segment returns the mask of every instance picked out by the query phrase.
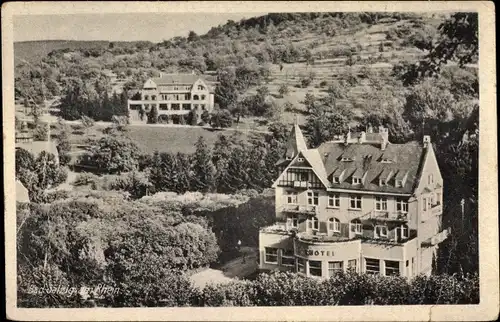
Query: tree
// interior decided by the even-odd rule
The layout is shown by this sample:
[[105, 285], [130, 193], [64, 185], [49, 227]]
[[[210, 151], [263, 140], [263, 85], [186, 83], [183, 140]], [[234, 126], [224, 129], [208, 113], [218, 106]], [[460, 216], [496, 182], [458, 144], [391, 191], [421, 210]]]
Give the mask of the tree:
[[35, 141], [47, 141], [48, 139], [48, 126], [50, 126], [50, 124], [46, 123], [42, 123], [38, 122], [40, 123], [36, 123], [35, 128], [33, 132], [33, 137]]
[[349, 119], [342, 111], [329, 111], [323, 110], [310, 115], [307, 119], [305, 126], [305, 131], [310, 143], [313, 147], [317, 147], [322, 143], [333, 139], [335, 135], [341, 135], [347, 132]]
[[192, 177], [190, 186], [193, 191], [209, 192], [213, 190], [215, 175], [215, 169], [212, 160], [211, 152], [204, 139], [201, 135], [195, 145], [197, 149], [192, 157]]
[[198, 40], [199, 38], [199, 36], [193, 31], [189, 31], [188, 37], [187, 40], [188, 42], [192, 42]]
[[276, 140], [280, 142], [285, 142], [289, 135], [289, 130], [288, 126], [280, 122], [276, 122], [274, 123], [273, 123], [268, 126], [268, 130], [272, 133], [272, 137]]
[[405, 85], [409, 85], [413, 84], [423, 77], [437, 74], [440, 70], [442, 65], [447, 63], [450, 59], [458, 61], [459, 66], [463, 66], [478, 59], [478, 13], [464, 13], [460, 12], [453, 15], [438, 27], [441, 37], [438, 43], [432, 48], [427, 56], [417, 64], [411, 64], [406, 66], [404, 73], [402, 73], [402, 79]]
[[201, 119], [204, 124], [209, 124], [210, 122], [211, 116], [209, 112], [205, 110], [201, 115]]
[[95, 122], [93, 119], [85, 115], [83, 115], [80, 120], [82, 125], [86, 132], [88, 132], [89, 129], [94, 126]]
[[96, 168], [96, 169], [112, 174], [132, 171], [137, 168], [140, 151], [136, 144], [128, 138], [115, 136], [107, 136], [97, 140], [93, 140], [90, 145], [88, 152], [80, 158], [80, 162]]
[[71, 149], [71, 145], [69, 139], [69, 130], [68, 126], [64, 125], [60, 128], [60, 131], [57, 138], [57, 148], [59, 157], [59, 161], [61, 165], [65, 165], [69, 163], [71, 159], [70, 153]]
[[285, 84], [281, 84], [278, 90], [279, 95], [282, 97], [284, 97], [285, 94], [286, 96], [289, 92], [288, 86]]
[[212, 115], [210, 122], [211, 126], [215, 128], [226, 128], [231, 126], [232, 124], [232, 118], [230, 112], [226, 110], [220, 110], [218, 111]]
[[31, 202], [38, 202], [42, 201], [47, 189], [55, 187], [64, 182], [67, 178], [67, 172], [56, 160], [54, 155], [45, 151], [43, 151], [36, 157], [29, 152], [23, 149], [16, 149], [16, 176], [28, 190], [29, 195]]
[[307, 112], [310, 113], [315, 110], [316, 99], [314, 95], [310, 93], [306, 93], [303, 103], [305, 106]]
[[235, 70], [234, 68], [226, 68], [219, 71], [218, 77], [219, 83], [215, 90], [215, 100], [219, 105], [221, 109], [226, 109], [230, 110], [234, 108], [239, 96], [239, 92], [236, 84], [237, 80]]
[[150, 112], [148, 114], [148, 123], [151, 124], [156, 124], [158, 121], [158, 110], [155, 103], [153, 105]]

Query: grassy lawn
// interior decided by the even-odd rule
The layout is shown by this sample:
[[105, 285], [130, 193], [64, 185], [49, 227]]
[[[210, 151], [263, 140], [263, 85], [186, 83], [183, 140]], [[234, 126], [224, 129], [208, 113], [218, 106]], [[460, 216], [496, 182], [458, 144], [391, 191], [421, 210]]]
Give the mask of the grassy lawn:
[[157, 126], [153, 127], [145, 125], [143, 126], [130, 126], [126, 135], [136, 142], [142, 152], [151, 154], [157, 151], [161, 152], [184, 153], [193, 153], [195, 150], [195, 143], [201, 135], [204, 138], [208, 146], [213, 146], [219, 134], [223, 134], [227, 136], [231, 136], [237, 134], [243, 139], [260, 134], [227, 130], [213, 131], [208, 129], [192, 127], [161, 127]]

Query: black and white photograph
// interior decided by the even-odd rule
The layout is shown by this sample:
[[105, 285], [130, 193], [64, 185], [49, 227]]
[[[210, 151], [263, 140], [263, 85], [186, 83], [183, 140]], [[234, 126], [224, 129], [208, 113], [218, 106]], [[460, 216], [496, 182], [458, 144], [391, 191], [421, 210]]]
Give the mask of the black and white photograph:
[[[272, 313], [271, 320], [351, 320], [474, 319], [473, 308], [478, 307], [477, 318], [498, 318], [498, 239], [495, 51], [484, 54], [483, 42], [494, 43], [494, 21], [489, 35], [481, 34], [483, 14], [495, 17], [492, 2], [473, 2], [441, 8], [428, 2], [424, 9], [409, 11], [394, 1], [395, 11], [374, 1], [370, 7], [353, 2], [349, 10], [340, 10], [340, 3], [283, 2], [267, 7], [268, 2], [213, 3], [228, 11], [200, 10], [211, 6], [210, 2], [158, 3], [158, 10], [132, 10], [123, 3], [100, 3], [96, 10], [58, 9], [58, 3], [46, 2], [43, 11], [8, 2], [10, 32], [3, 35], [4, 79], [4, 187], [13, 211], [5, 216], [7, 265], [7, 301], [16, 309], [84, 309], [89, 320], [93, 309], [169, 308], [200, 309], [196, 314], [171, 317], [178, 320], [218, 319], [212, 315], [204, 317], [202, 308], [235, 309], [245, 307], [307, 309], [299, 315]], [[347, 317], [306, 313], [315, 308], [348, 308], [354, 315]], [[400, 316], [371, 316], [369, 309], [391, 306]], [[231, 317], [220, 315], [221, 320], [266, 318], [256, 312]], [[468, 315], [454, 309], [458, 304], [469, 309]], [[413, 307], [427, 313], [412, 316]], [[139, 318], [130, 312], [122, 320]], [[431, 317], [432, 306], [442, 313]], [[81, 319], [73, 313], [63, 319]], [[92, 7], [93, 1], [74, 8]], [[9, 40], [10, 59], [5, 59]]]

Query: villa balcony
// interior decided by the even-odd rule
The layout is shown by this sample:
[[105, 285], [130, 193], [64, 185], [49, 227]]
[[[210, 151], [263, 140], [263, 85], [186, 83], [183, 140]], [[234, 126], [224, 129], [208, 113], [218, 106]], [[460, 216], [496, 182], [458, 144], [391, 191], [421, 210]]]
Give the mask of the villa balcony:
[[318, 211], [318, 206], [314, 205], [296, 205], [286, 204], [288, 205], [283, 205], [280, 210], [282, 212], [298, 214], [303, 214], [316, 215]]
[[316, 242], [321, 243], [326, 243], [343, 242], [351, 240], [354, 240], [349, 238], [349, 236], [335, 235], [329, 235], [325, 233], [313, 232], [300, 232], [295, 235], [296, 239], [303, 242], [316, 243]]
[[310, 183], [306, 181], [293, 181], [293, 187], [296, 188], [303, 188], [305, 189], [310, 188]]
[[390, 222], [405, 222], [409, 221], [409, 214], [406, 212], [400, 212], [378, 211], [374, 210], [369, 213], [369, 218], [373, 220], [376, 220]]

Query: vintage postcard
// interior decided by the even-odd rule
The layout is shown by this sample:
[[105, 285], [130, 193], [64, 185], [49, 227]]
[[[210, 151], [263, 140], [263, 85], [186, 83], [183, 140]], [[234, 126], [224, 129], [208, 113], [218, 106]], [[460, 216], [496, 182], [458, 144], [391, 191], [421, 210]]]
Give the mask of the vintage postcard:
[[2, 5], [2, 48], [6, 298], [7, 316], [13, 320], [92, 320], [425, 321], [495, 320], [499, 313], [499, 290], [495, 15], [492, 1], [415, 2], [222, 2], [183, 2], [9, 2]]

